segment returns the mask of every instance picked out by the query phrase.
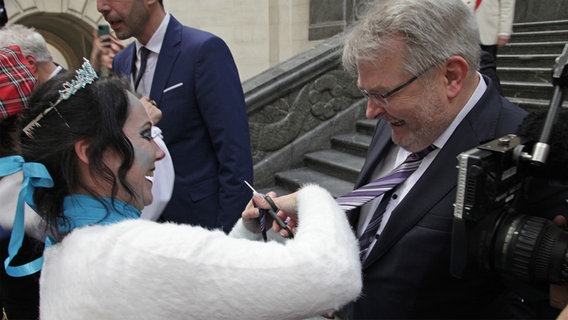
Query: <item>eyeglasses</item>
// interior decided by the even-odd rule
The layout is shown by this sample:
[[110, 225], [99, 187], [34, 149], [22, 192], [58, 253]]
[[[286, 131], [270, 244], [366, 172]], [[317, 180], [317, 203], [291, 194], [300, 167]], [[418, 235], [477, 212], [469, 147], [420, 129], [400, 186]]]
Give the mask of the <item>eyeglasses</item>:
[[405, 82], [393, 89], [389, 91], [384, 94], [375, 93], [359, 88], [359, 89], [363, 94], [366, 98], [382, 104], [388, 106], [388, 102], [387, 98], [388, 98], [408, 86], [431, 69], [438, 64], [434, 64], [432, 65]]

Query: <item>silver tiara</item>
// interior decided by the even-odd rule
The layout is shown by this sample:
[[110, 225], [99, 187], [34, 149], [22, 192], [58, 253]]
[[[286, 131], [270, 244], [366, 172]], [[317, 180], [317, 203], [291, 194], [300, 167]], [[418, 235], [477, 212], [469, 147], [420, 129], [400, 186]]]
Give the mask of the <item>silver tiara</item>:
[[98, 76], [91, 64], [86, 58], [83, 58], [84, 61], [81, 68], [75, 71], [76, 74], [74, 79], [63, 84], [63, 89], [59, 90], [59, 97], [55, 103], [51, 103], [50, 107], [46, 109], [23, 128], [24, 133], [31, 139], [33, 136], [33, 131], [35, 128], [40, 126], [39, 121], [48, 113], [52, 110], [55, 110], [61, 118], [65, 121], [57, 109], [56, 106], [63, 101], [67, 100], [79, 90], [92, 83], [98, 78]]

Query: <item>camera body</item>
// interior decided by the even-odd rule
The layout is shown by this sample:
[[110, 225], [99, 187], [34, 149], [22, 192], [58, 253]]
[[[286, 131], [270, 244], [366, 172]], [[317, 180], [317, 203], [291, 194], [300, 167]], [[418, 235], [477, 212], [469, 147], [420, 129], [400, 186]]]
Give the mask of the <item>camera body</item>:
[[462, 153], [458, 157], [458, 178], [456, 199], [454, 211], [454, 225], [452, 239], [451, 271], [454, 276], [462, 277], [475, 268], [509, 274], [529, 283], [545, 283], [564, 284], [568, 283], [568, 234], [556, 226], [548, 219], [532, 215], [519, 214], [514, 208], [515, 202], [528, 178], [534, 171], [531, 167], [539, 165], [530, 161], [521, 138], [511, 134], [502, 137]]
[[511, 203], [516, 193], [520, 189], [522, 180], [518, 171], [517, 160], [523, 147], [520, 137], [512, 134], [499, 138], [458, 155], [458, 176], [456, 202], [454, 216], [470, 222], [476, 222], [480, 220], [493, 210], [503, 208]]

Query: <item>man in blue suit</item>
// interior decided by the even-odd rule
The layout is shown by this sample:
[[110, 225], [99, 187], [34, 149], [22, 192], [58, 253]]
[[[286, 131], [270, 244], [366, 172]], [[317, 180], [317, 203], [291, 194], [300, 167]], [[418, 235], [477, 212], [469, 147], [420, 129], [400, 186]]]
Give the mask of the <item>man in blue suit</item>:
[[163, 115], [159, 124], [163, 132], [164, 140], [170, 152], [175, 170], [175, 179], [172, 197], [161, 216], [166, 220], [213, 228], [222, 228], [226, 233], [231, 229], [252, 195], [242, 180], [252, 181], [253, 174], [248, 121], [242, 88], [237, 69], [229, 49], [223, 40], [209, 33], [184, 26], [165, 10], [161, 0], [97, 0], [97, 7], [116, 34], [119, 39], [133, 38], [137, 39], [114, 58], [112, 71], [125, 74], [132, 82], [137, 92], [142, 96], [148, 96], [158, 104]]
[[[345, 309], [345, 319], [405, 318], [410, 319], [441, 318], [510, 318], [508, 305], [528, 303], [522, 292], [509, 293], [493, 274], [478, 269], [460, 279], [451, 275], [450, 268], [452, 226], [457, 177], [457, 155], [509, 133], [514, 133], [527, 113], [500, 96], [489, 79], [478, 72], [480, 51], [477, 24], [471, 11], [459, 0], [397, 0], [393, 1], [375, 1], [347, 37], [343, 55], [344, 66], [357, 76], [358, 86], [368, 99], [366, 117], [378, 120], [364, 165], [355, 184], [357, 188], [386, 175], [410, 154], [432, 146], [436, 148], [423, 159], [416, 171], [390, 193], [378, 197], [348, 214], [359, 238], [370, 224], [379, 226], [362, 262], [364, 278], [362, 296]], [[564, 196], [546, 200], [555, 206], [556, 212], [548, 211], [551, 217], [557, 213], [565, 213]], [[381, 223], [370, 223], [377, 210], [383, 213]]]

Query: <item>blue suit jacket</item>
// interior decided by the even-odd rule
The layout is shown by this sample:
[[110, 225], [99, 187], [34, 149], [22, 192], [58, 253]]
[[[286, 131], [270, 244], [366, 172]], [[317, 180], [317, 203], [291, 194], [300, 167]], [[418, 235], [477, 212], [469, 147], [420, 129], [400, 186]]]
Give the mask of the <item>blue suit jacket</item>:
[[[488, 89], [480, 100], [458, 126], [446, 144], [440, 151], [431, 165], [394, 210], [379, 240], [373, 248], [363, 265], [364, 280], [362, 296], [345, 311], [356, 319], [401, 318], [451, 318], [478, 317], [500, 291], [494, 280], [483, 272], [462, 280], [453, 278], [450, 273], [450, 257], [453, 211], [456, 193], [457, 172], [457, 154], [509, 133], [514, 133], [527, 113], [500, 96], [487, 77]], [[368, 182], [375, 167], [385, 156], [391, 146], [391, 131], [387, 123], [379, 121], [368, 152], [367, 159], [355, 185], [355, 189]]]
[[[167, 220], [213, 228], [221, 227], [229, 232], [252, 195], [242, 180], [252, 182], [253, 173], [248, 121], [242, 88], [237, 69], [229, 49], [223, 40], [209, 33], [184, 26], [172, 16], [168, 25], [157, 63], [153, 79], [150, 98], [156, 101], [164, 116], [158, 124], [161, 129], [172, 158], [176, 176], [172, 197], [161, 216]], [[134, 42], [114, 57], [113, 72], [126, 74], [130, 80], [132, 61], [135, 57], [135, 46]]]

